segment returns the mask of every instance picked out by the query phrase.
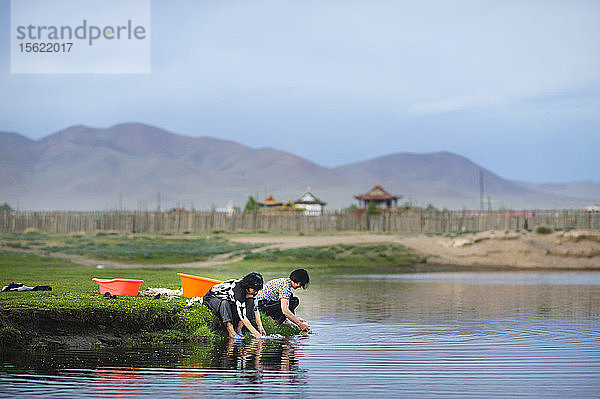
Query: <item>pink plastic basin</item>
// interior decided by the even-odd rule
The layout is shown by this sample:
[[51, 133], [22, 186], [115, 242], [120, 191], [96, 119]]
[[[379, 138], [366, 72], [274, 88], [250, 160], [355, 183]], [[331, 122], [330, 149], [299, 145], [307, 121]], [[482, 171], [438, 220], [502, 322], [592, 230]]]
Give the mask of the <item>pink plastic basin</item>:
[[103, 279], [93, 278], [92, 280], [98, 282], [100, 290], [100, 295], [108, 292], [112, 295], [125, 296], [137, 296], [141, 284], [144, 280], [126, 279]]

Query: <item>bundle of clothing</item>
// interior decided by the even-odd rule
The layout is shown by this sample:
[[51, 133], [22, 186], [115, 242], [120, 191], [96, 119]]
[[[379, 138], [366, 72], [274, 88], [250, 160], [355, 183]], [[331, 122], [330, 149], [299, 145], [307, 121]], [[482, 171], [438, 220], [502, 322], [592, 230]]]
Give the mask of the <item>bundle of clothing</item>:
[[154, 297], [155, 299], [166, 298], [165, 302], [170, 302], [173, 298], [178, 297], [184, 295], [181, 289], [176, 290], [164, 288], [148, 288], [139, 292], [138, 296]]
[[50, 291], [53, 289], [49, 286], [45, 285], [40, 285], [32, 287], [24, 285], [23, 283], [16, 283], [12, 282], [8, 285], [3, 287], [1, 291], [1, 292], [14, 291]]

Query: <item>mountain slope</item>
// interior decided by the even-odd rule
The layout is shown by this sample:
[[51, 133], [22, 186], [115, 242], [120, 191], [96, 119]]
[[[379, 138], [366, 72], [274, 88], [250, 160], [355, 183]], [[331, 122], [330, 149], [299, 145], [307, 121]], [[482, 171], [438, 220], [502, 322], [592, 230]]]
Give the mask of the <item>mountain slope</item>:
[[[253, 149], [233, 142], [206, 137], [195, 138], [176, 134], [157, 128], [141, 124], [122, 124], [106, 129], [98, 129], [75, 125], [36, 142], [2, 133], [2, 148], [7, 149], [17, 145], [24, 148], [27, 157], [5, 158], [5, 170], [10, 170], [12, 180], [5, 178], [0, 185], [0, 194], [9, 199], [17, 197], [23, 207], [39, 208], [80, 209], [114, 207], [122, 198], [127, 206], [135, 208], [141, 203], [155, 202], [159, 191], [171, 205], [178, 202], [186, 206], [209, 207], [213, 204], [223, 204], [233, 197], [238, 202], [246, 199], [250, 194], [268, 187], [271, 191], [287, 185], [296, 186], [299, 193], [317, 174], [322, 181], [335, 181], [336, 176], [334, 172], [297, 156], [272, 149]], [[26, 166], [29, 172], [16, 183], [13, 174]]]
[[254, 149], [234, 142], [208, 137], [190, 137], [140, 123], [126, 123], [103, 129], [93, 128], [79, 125], [67, 128], [37, 141], [12, 133], [0, 133], [0, 202], [8, 202], [26, 209], [103, 209], [116, 207], [156, 209], [159, 195], [162, 208], [180, 206], [204, 209], [214, 206], [223, 206], [230, 200], [242, 208], [249, 195], [257, 195], [261, 199], [272, 192], [278, 200], [296, 199], [310, 186], [315, 194], [332, 208], [344, 207], [354, 203], [353, 195], [364, 193], [378, 181], [389, 191], [404, 196], [403, 200], [419, 205], [431, 203], [439, 207], [479, 208], [479, 173], [483, 173], [484, 193], [494, 207], [579, 207], [600, 201], [600, 183], [584, 182], [557, 184], [538, 184], [510, 181], [484, 169], [462, 156], [446, 152], [424, 154], [398, 153], [329, 169], [292, 154], [270, 148]]
[[499, 177], [462, 156], [446, 152], [425, 154], [403, 153], [393, 154], [362, 162], [355, 163], [335, 168], [339, 173], [346, 177], [356, 176], [371, 181], [377, 179], [390, 182], [389, 186], [401, 190], [405, 187], [427, 187], [441, 194], [456, 195], [460, 193], [466, 193], [470, 194], [479, 192], [479, 173], [483, 172], [484, 191], [490, 195], [526, 195], [533, 194], [533, 190]]
[[31, 148], [36, 142], [16, 133], [8, 133], [0, 132], [0, 187], [16, 186], [24, 184], [36, 161], [36, 156], [32, 153]]

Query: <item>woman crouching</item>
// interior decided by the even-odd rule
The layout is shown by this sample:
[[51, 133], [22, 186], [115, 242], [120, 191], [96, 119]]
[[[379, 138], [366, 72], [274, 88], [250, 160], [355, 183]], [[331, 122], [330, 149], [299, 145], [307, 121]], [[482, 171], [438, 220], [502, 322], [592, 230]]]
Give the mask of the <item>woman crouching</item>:
[[268, 281], [256, 297], [258, 308], [279, 323], [284, 323], [295, 324], [303, 331], [307, 331], [311, 328], [307, 321], [295, 314], [295, 310], [299, 304], [299, 299], [293, 295], [292, 291], [301, 287], [305, 290], [310, 281], [308, 272], [304, 269], [296, 269], [290, 274], [289, 278], [281, 278]]
[[[259, 311], [254, 307], [254, 296], [263, 288], [263, 278], [259, 273], [253, 272], [240, 279], [232, 279], [213, 286], [203, 298], [203, 302], [214, 314], [218, 316], [225, 325], [230, 338], [242, 337], [242, 327], [246, 327], [255, 338], [262, 338], [266, 335], [261, 320]], [[252, 325], [251, 320], [255, 320], [258, 330]]]

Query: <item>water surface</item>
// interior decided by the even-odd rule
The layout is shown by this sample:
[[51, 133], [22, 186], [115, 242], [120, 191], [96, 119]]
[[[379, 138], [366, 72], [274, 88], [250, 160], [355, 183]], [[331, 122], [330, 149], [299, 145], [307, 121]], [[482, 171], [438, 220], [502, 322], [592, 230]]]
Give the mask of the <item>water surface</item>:
[[290, 340], [249, 340], [212, 346], [173, 345], [156, 348], [128, 348], [87, 351], [67, 351], [30, 355], [3, 354], [0, 363], [0, 396], [108, 398], [151, 397], [155, 398], [254, 397], [407, 397], [600, 397], [600, 272], [530, 272], [476, 273], [475, 272], [380, 275], [326, 275], [315, 278], [308, 290], [299, 294], [301, 301], [299, 312], [312, 323], [313, 333], [306, 337], [296, 337]]

